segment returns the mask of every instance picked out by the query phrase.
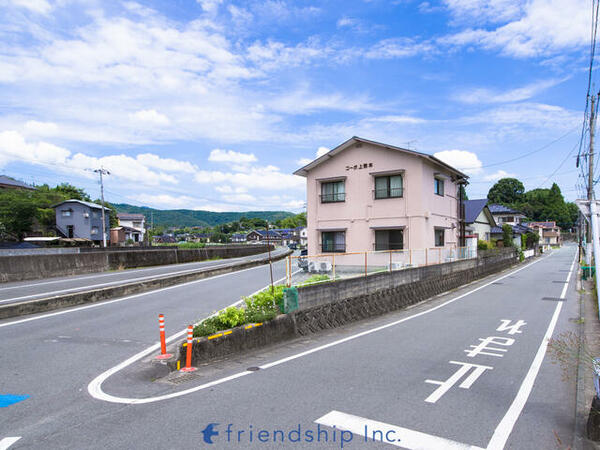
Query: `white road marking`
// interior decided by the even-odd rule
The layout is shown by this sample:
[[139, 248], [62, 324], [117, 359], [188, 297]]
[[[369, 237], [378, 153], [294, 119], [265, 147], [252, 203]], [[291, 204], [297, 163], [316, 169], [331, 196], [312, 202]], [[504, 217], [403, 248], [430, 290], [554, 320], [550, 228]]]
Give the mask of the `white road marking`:
[[474, 369], [471, 373], [459, 386], [460, 388], [469, 389], [478, 378], [482, 375], [485, 370], [492, 370], [492, 367], [475, 364], [454, 361], [450, 361], [451, 364], [459, 365], [463, 366], [455, 372], [452, 376], [445, 381], [441, 381], [426, 379], [425, 383], [440, 385], [437, 389], [425, 399], [425, 402], [431, 403], [435, 403], [452, 387], [466, 374], [472, 369]]
[[511, 322], [511, 320], [501, 319], [501, 325], [495, 330], [498, 331], [506, 331], [511, 335], [517, 334], [521, 334], [522, 332], [519, 328], [527, 324], [528, 323], [522, 320], [518, 320], [514, 325], [509, 325]]
[[0, 300], [0, 303], [14, 302], [19, 300], [30, 299], [39, 299], [51, 297], [57, 294], [62, 294], [70, 292], [84, 291], [89, 289], [122, 284], [126, 284], [129, 282], [143, 281], [144, 280], [166, 276], [170, 276], [201, 271], [208, 269], [214, 269], [230, 265], [228, 263], [218, 264], [220, 265], [204, 266], [199, 268], [189, 269], [181, 271], [171, 272], [166, 273], [133, 278], [86, 286], [77, 287], [54, 291], [28, 295], [24, 296]]
[[15, 443], [22, 438], [20, 437], [7, 437], [1, 440], [0, 441], [0, 450], [4, 450], [8, 449], [11, 445]]
[[[505, 415], [495, 430], [487, 448], [491, 450], [503, 449], [527, 401], [530, 394], [544, 358], [548, 345], [548, 341], [552, 335], [562, 308], [562, 302], [558, 302], [551, 320], [533, 361], [525, 377], [513, 402]], [[564, 299], [566, 294], [577, 256], [575, 255], [568, 274], [559, 299]]]
[[478, 345], [470, 345], [472, 350], [464, 350], [467, 354], [468, 357], [474, 357], [478, 355], [485, 355], [499, 357], [505, 356], [501, 353], [508, 350], [500, 348], [488, 346], [489, 344], [493, 344], [505, 346], [510, 346], [516, 341], [511, 338], [491, 336], [484, 339], [480, 338], [478, 339], [482, 342]]
[[217, 278], [228, 276], [246, 271], [267, 267], [263, 265], [258, 266], [227, 273], [185, 283], [167, 287], [132, 295], [112, 300], [102, 301], [89, 305], [67, 309], [52, 313], [44, 314], [37, 316], [27, 318], [5, 323], [0, 323], [0, 328], [15, 325], [46, 318], [75, 312], [79, 311], [103, 306], [149, 295], [183, 287], [198, 283], [216, 279]]
[[[149, 403], [177, 397], [201, 390], [251, 373], [246, 371], [224, 378], [219, 379], [207, 384], [181, 391], [156, 397], [138, 398], [128, 398], [112, 396], [103, 392], [101, 388], [103, 381], [116, 372], [158, 349], [158, 343], [101, 374], [88, 385], [88, 391], [92, 397], [109, 402], [127, 404]], [[552, 255], [552, 252], [549, 256], [538, 259], [476, 288], [429, 309], [390, 323], [358, 333], [312, 349], [259, 366], [263, 370], [303, 357], [308, 355], [394, 326], [437, 310], [488, 286], [534, 265]], [[183, 330], [167, 339], [169, 342], [184, 334], [187, 330]]]
[[377, 440], [395, 446], [410, 449], [428, 449], [443, 450], [447, 449], [464, 450], [468, 449], [475, 450], [480, 448], [424, 433], [405, 428], [344, 413], [334, 410], [314, 421], [315, 423], [351, 432], [355, 435], [363, 436], [365, 439], [360, 440], [373, 442], [373, 431]]

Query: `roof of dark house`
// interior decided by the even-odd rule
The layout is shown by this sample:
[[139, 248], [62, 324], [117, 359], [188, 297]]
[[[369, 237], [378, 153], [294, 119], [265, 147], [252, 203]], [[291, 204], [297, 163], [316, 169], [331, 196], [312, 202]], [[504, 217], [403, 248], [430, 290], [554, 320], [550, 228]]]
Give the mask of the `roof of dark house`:
[[16, 188], [20, 188], [24, 189], [35, 190], [36, 188], [25, 183], [4, 175], [0, 175], [0, 186], [4, 185], [6, 186], [10, 186]]
[[[525, 233], [533, 231], [533, 230], [526, 226], [521, 224], [511, 225], [509, 224], [515, 234], [525, 234]], [[491, 234], [502, 234], [503, 232], [502, 227], [498, 226], [496, 226], [491, 228]]]
[[465, 223], [473, 223], [477, 218], [487, 204], [488, 199], [476, 199], [472, 200], [464, 200], [465, 214]]

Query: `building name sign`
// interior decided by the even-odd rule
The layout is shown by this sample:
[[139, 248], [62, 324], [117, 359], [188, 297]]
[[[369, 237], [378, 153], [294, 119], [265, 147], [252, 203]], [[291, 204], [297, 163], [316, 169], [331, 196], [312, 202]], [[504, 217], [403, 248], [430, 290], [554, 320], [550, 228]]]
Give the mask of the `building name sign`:
[[346, 166], [346, 171], [354, 170], [358, 170], [362, 169], [371, 168], [373, 167], [373, 163], [364, 163], [360, 164], [351, 166]]

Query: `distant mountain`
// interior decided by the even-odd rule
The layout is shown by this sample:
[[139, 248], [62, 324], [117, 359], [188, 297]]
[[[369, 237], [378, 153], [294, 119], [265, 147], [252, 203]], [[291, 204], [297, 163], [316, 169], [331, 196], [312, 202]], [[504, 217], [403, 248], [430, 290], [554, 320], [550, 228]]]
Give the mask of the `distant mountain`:
[[177, 209], [175, 210], [162, 210], [125, 204], [114, 203], [113, 205], [119, 213], [139, 213], [144, 215], [148, 224], [150, 223], [151, 216], [153, 216], [154, 226], [170, 226], [185, 227], [198, 226], [202, 227], [207, 226], [214, 226], [238, 220], [242, 217], [251, 218], [259, 218], [272, 222], [289, 217], [293, 216], [293, 213], [282, 211], [260, 211], [238, 212], [216, 212], [200, 210]]

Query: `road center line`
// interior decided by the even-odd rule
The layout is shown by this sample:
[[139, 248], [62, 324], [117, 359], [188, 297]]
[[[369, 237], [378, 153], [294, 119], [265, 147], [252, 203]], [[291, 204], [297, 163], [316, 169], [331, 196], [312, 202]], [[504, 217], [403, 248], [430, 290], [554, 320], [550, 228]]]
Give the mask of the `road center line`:
[[[108, 402], [126, 404], [142, 404], [160, 401], [178, 397], [202, 390], [252, 373], [247, 371], [242, 372], [201, 385], [181, 391], [154, 397], [140, 398], [126, 398], [113, 396], [102, 391], [102, 383], [110, 376], [156, 350], [159, 348], [159, 343], [133, 356], [127, 360], [99, 375], [88, 386], [88, 392], [94, 398]], [[437, 310], [471, 294], [487, 287], [494, 283], [532, 266], [552, 255], [552, 253], [547, 256], [536, 260], [478, 287], [438, 305], [426, 310], [393, 322], [352, 335], [318, 347], [259, 366], [262, 369], [267, 369], [322, 350], [386, 329]], [[167, 339], [168, 342], [178, 338], [186, 332], [185, 329]]]

